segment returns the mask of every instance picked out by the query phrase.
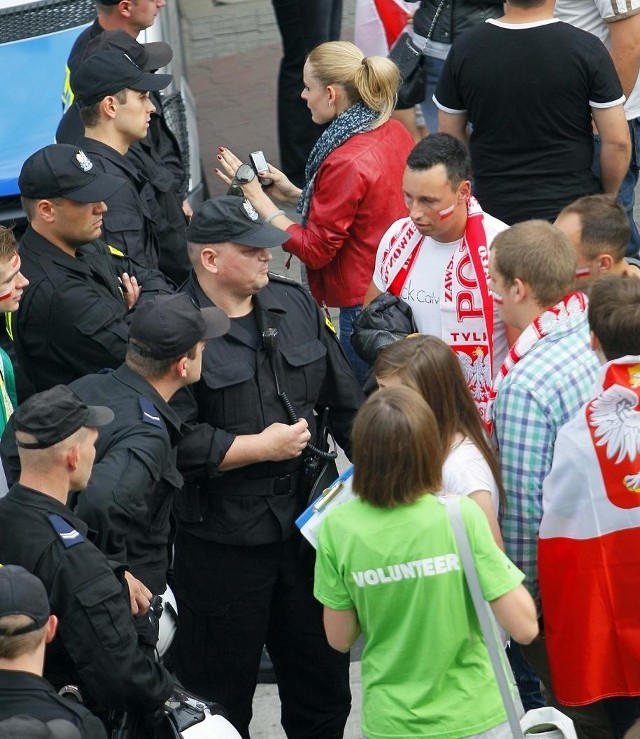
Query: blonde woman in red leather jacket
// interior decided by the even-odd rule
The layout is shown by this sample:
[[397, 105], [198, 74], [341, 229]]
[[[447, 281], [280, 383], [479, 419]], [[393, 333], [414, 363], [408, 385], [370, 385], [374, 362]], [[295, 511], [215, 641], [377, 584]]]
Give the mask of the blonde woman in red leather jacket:
[[[274, 182], [264, 189], [256, 179], [242, 186], [244, 193], [262, 218], [279, 228], [287, 230], [291, 237], [282, 247], [306, 264], [310, 290], [321, 306], [340, 308], [340, 341], [360, 380], [364, 382], [368, 366], [354, 354], [350, 344], [351, 326], [360, 309], [373, 272], [376, 251], [381, 237], [392, 222], [407, 213], [402, 190], [402, 177], [413, 140], [404, 127], [390, 118], [394, 108], [399, 75], [397, 68], [389, 59], [377, 56], [367, 57], [350, 42], [328, 42], [318, 46], [310, 53], [305, 64], [302, 97], [307, 103], [314, 123], [329, 124], [312, 151], [306, 167], [306, 184], [302, 190], [291, 183], [284, 174], [271, 165], [264, 175]], [[217, 156], [222, 168], [215, 173], [228, 183], [242, 162], [227, 149], [220, 149]], [[296, 224], [280, 210], [271, 197], [286, 203], [298, 205], [302, 223]]]

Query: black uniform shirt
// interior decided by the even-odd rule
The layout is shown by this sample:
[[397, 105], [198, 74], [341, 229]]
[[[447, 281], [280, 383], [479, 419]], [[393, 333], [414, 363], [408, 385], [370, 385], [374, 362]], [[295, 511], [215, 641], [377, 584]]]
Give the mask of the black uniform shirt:
[[10, 670], [0, 670], [0, 721], [20, 715], [25, 715], [45, 722], [57, 719], [67, 720], [77, 727], [83, 739], [107, 739], [106, 731], [100, 720], [85, 707], [58, 694], [47, 680], [32, 673]]
[[169, 518], [174, 492], [182, 486], [182, 478], [175, 466], [175, 446], [180, 438], [180, 419], [151, 385], [124, 364], [114, 372], [104, 375], [90, 375], [76, 381], [69, 387], [89, 405], [105, 405], [114, 411], [114, 421], [99, 431], [96, 459], [88, 486], [79, 496], [74, 510], [98, 535], [95, 543], [110, 559], [129, 565], [132, 573], [157, 595], [165, 590], [170, 526]]
[[139, 648], [131, 614], [127, 590], [111, 568], [106, 558], [87, 538], [87, 526], [64, 505], [52, 497], [18, 484], [12, 486], [7, 495], [0, 499], [0, 563], [20, 565], [40, 578], [48, 594], [52, 611], [59, 619], [58, 636], [47, 649], [44, 674], [57, 690], [64, 684], [78, 684], [91, 706], [148, 713], [158, 709], [172, 692], [170, 676], [162, 666], [145, 656]]
[[108, 210], [103, 215], [103, 239], [108, 245], [116, 248], [146, 267], [158, 268], [159, 245], [153, 211], [155, 206], [155, 192], [149, 181], [131, 161], [111, 147], [97, 140], [84, 137], [77, 143], [88, 155], [96, 168], [106, 173], [123, 179], [126, 182], [105, 200]]
[[[262, 342], [262, 332], [269, 327], [279, 331], [279, 362], [281, 369], [281, 383], [298, 417], [308, 420], [313, 442], [317, 442], [314, 413], [328, 407], [331, 428], [341, 446], [349, 454], [351, 424], [364, 396], [334, 332], [327, 328], [324, 315], [307, 290], [293, 281], [270, 274], [270, 282], [255, 295], [251, 320], [232, 320], [229, 333], [208, 341], [204, 350], [202, 378], [193, 388], [191, 410], [183, 393], [181, 410], [189, 420], [196, 420], [214, 426], [211, 460], [219, 465], [237, 435], [259, 433], [275, 422], [290, 424], [291, 420], [277, 391], [271, 362]], [[303, 456], [285, 461], [256, 463], [220, 474], [201, 484], [200, 509], [181, 513], [181, 524], [192, 534], [222, 543], [246, 545], [266, 544], [284, 540], [296, 532], [294, 520], [307, 502], [300, 497], [295, 478], [303, 463]], [[212, 305], [193, 275], [184, 288], [202, 308]], [[289, 475], [293, 484], [286, 484]]]
[[128, 310], [117, 279], [124, 272], [135, 275], [142, 288], [141, 301], [158, 293], [172, 293], [172, 288], [160, 272], [145, 268], [126, 257], [114, 257], [102, 242], [92, 242], [79, 249], [74, 259], [28, 227], [19, 245], [23, 274], [31, 281], [22, 298], [20, 309], [16, 315], [14, 337], [19, 363], [38, 392], [60, 383], [67, 384], [73, 380], [106, 367], [117, 368], [124, 360], [128, 338], [128, 322], [132, 313]]

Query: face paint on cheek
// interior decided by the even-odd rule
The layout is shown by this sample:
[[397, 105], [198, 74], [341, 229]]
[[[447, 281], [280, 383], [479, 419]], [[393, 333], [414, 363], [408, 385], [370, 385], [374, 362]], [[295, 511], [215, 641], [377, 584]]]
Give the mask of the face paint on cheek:
[[577, 279], [586, 277], [590, 276], [591, 272], [591, 271], [589, 267], [582, 267], [584, 268], [580, 268], [576, 269], [575, 276]]
[[447, 208], [444, 209], [439, 211], [439, 220], [443, 220], [447, 218], [452, 215], [453, 212], [455, 207], [455, 204], [453, 204]]
[[498, 293], [493, 290], [490, 290], [491, 294], [493, 298], [495, 304], [500, 305], [504, 304], [503, 303], [503, 299], [502, 295]]
[[[18, 254], [16, 253], [10, 263], [11, 270], [19, 270], [21, 264], [21, 260]], [[7, 300], [11, 298], [14, 292], [13, 287], [7, 291], [0, 292], [0, 301]]]

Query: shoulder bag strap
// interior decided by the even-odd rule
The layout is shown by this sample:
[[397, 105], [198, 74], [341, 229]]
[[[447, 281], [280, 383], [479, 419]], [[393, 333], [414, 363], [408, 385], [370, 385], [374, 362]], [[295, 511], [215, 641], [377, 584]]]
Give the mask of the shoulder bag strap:
[[[492, 665], [514, 739], [524, 739], [518, 714], [505, 669], [503, 648], [498, 640], [489, 606], [483, 597], [466, 529], [460, 508], [460, 501], [456, 495], [439, 499], [442, 504], [446, 506], [467, 583], [475, 608]], [[513, 676], [509, 668], [513, 684]]]

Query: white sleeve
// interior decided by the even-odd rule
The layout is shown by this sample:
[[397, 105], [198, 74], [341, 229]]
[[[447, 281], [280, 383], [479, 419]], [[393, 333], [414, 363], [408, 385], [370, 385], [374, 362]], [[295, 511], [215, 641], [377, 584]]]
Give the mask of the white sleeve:
[[476, 446], [466, 438], [463, 442], [454, 447], [446, 457], [443, 469], [443, 484], [444, 492], [466, 497], [472, 493], [481, 490], [486, 490], [491, 493], [491, 497], [495, 510], [499, 511], [499, 495], [496, 481], [486, 461]]
[[607, 22], [614, 22], [617, 20], [632, 16], [640, 12], [640, 0], [606, 0], [594, 0], [596, 6], [602, 18]]
[[391, 239], [396, 232], [399, 224], [407, 219], [401, 219], [391, 224], [380, 240], [376, 255], [374, 271], [372, 277], [372, 281], [376, 288], [382, 292], [386, 292], [388, 288], [388, 284], [384, 279], [382, 275], [382, 265], [384, 257], [389, 247]]

